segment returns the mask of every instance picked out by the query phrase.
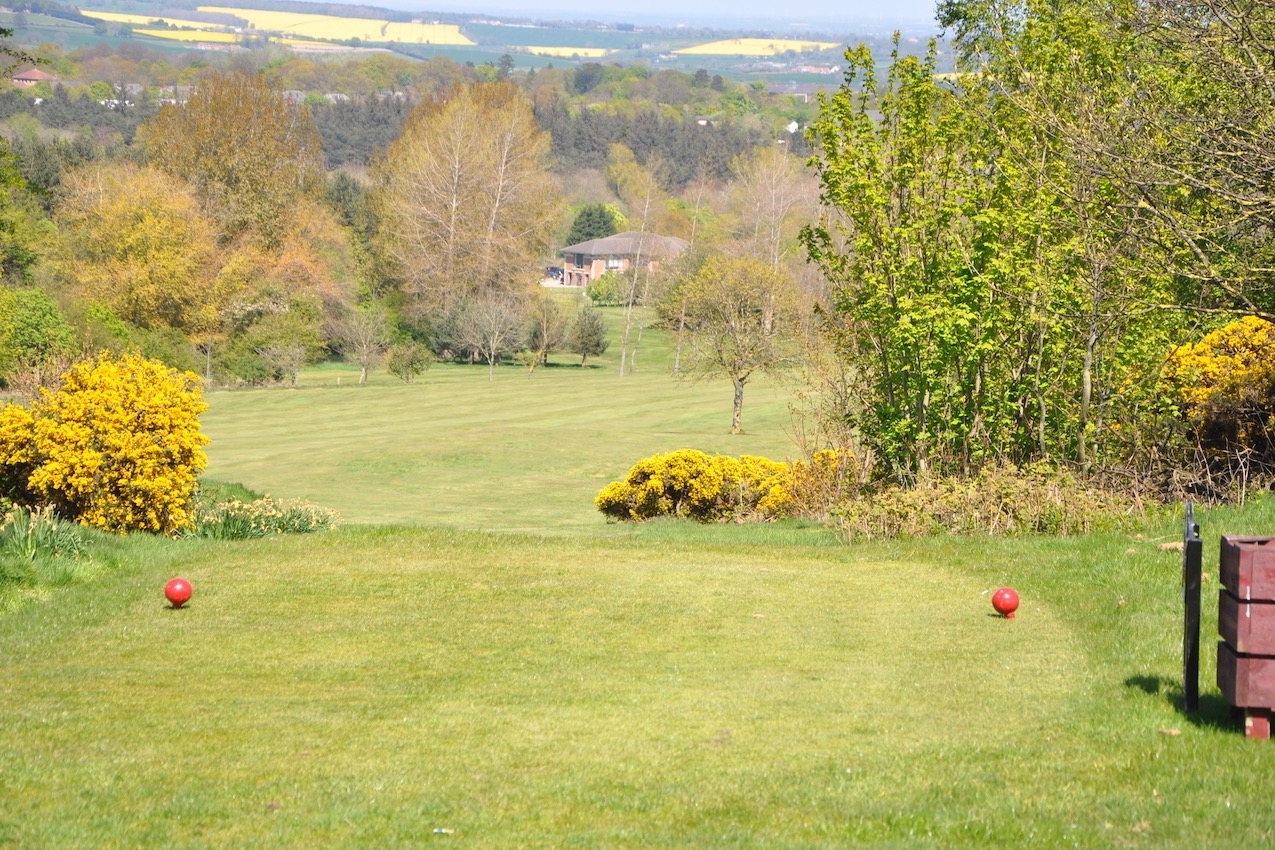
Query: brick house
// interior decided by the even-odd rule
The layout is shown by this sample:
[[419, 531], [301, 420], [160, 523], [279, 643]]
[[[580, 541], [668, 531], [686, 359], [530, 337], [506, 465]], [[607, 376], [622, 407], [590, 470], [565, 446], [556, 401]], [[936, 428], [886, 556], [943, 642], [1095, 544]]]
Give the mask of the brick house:
[[568, 246], [563, 248], [563, 286], [584, 287], [610, 270], [621, 273], [638, 263], [644, 264], [648, 270], [656, 268], [661, 260], [679, 255], [689, 248], [689, 242], [679, 238], [629, 231]]

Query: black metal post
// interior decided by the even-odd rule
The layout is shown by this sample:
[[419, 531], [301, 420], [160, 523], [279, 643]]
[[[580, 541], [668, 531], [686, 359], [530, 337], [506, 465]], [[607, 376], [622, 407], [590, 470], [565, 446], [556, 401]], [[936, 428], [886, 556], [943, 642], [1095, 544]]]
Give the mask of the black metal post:
[[1193, 713], [1199, 709], [1199, 664], [1202, 543], [1199, 526], [1194, 519], [1192, 502], [1186, 502], [1183, 559], [1184, 622], [1184, 710]]

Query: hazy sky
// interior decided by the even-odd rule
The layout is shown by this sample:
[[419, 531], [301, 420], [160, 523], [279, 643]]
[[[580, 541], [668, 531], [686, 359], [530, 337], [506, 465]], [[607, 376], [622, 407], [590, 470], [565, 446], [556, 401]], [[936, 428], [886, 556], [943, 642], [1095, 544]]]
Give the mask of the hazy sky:
[[777, 28], [791, 28], [795, 25], [809, 24], [811, 28], [851, 31], [869, 24], [879, 26], [910, 25], [934, 29], [933, 13], [936, 0], [798, 0], [792, 3], [780, 0], [577, 0], [420, 0], [380, 0], [377, 5], [413, 11], [455, 11], [535, 18], [585, 18], [610, 22], [630, 22], [657, 21], [661, 23], [744, 29], [764, 23]]

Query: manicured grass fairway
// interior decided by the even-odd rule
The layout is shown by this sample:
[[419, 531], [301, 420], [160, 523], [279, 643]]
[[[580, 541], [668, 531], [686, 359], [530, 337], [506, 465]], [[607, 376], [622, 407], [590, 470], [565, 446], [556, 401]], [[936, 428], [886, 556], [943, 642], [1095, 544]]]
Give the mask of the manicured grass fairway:
[[[1205, 582], [1204, 712], [1196, 718], [1180, 714], [1180, 555], [1157, 548], [1180, 533], [1173, 517], [1143, 532], [1066, 540], [941, 540], [849, 546], [806, 526], [605, 525], [590, 506], [592, 492], [642, 454], [684, 445], [779, 454], [782, 396], [756, 402], [749, 438], [724, 437], [729, 396], [719, 387], [679, 388], [640, 357], [635, 379], [554, 369], [534, 375], [438, 368], [415, 387], [335, 385], [336, 371], [311, 373], [300, 390], [212, 394], [213, 476], [336, 504], [359, 524], [332, 533], [239, 543], [127, 541], [135, 557], [119, 570], [0, 619], [0, 845], [6, 847], [588, 847], [1267, 847], [1275, 837], [1275, 743], [1244, 740], [1211, 686], [1215, 580]], [[1199, 512], [1212, 559], [1219, 533], [1275, 529], [1275, 509], [1267, 499], [1242, 510]], [[1010, 582], [1025, 599], [1016, 621], [992, 617], [990, 592]], [[164, 606], [162, 582], [178, 573], [192, 580], [196, 596], [182, 612]]]
[[729, 435], [732, 393], [729, 382], [679, 383], [670, 376], [670, 342], [662, 335], [646, 330], [638, 350], [636, 371], [622, 378], [617, 375], [620, 335], [618, 310], [611, 310], [612, 350], [581, 369], [570, 355], [556, 357], [528, 378], [525, 369], [506, 365], [488, 383], [486, 366], [437, 365], [409, 386], [384, 373], [374, 375], [368, 385], [356, 386], [357, 372], [342, 366], [306, 373], [299, 388], [210, 393], [204, 429], [211, 436], [209, 478], [239, 482], [277, 497], [304, 497], [337, 509], [347, 521], [359, 523], [437, 523], [469, 529], [596, 533], [606, 529], [591, 500], [606, 483], [622, 477], [639, 458], [681, 448], [788, 459], [797, 451], [788, 435], [790, 394], [761, 379], [746, 387], [743, 436]]

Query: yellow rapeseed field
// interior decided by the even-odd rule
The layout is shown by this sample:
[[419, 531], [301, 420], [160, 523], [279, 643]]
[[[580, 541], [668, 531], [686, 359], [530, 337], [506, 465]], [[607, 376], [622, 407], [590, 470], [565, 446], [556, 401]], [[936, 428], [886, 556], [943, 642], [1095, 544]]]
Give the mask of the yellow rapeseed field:
[[234, 15], [247, 21], [252, 28], [318, 39], [341, 40], [357, 38], [363, 41], [447, 45], [474, 45], [473, 41], [464, 36], [456, 25], [444, 24], [421, 24], [390, 22], [382, 20], [328, 16], [313, 14], [274, 12], [214, 6], [200, 6], [198, 10]]
[[713, 42], [686, 48], [676, 49], [674, 53], [688, 55], [774, 56], [789, 51], [804, 52], [834, 49], [840, 45], [835, 43], [780, 39], [740, 38]]
[[157, 38], [193, 42], [234, 43], [241, 41], [244, 37], [237, 33], [222, 31], [192, 30], [146, 29], [138, 28], [133, 31], [139, 34]]
[[145, 26], [152, 24], [155, 20], [160, 20], [176, 26], [198, 27], [208, 27], [209, 23], [188, 20], [166, 16], [151, 15], [151, 16], [127, 14], [87, 10], [81, 10], [85, 16], [110, 22], [133, 24]]

